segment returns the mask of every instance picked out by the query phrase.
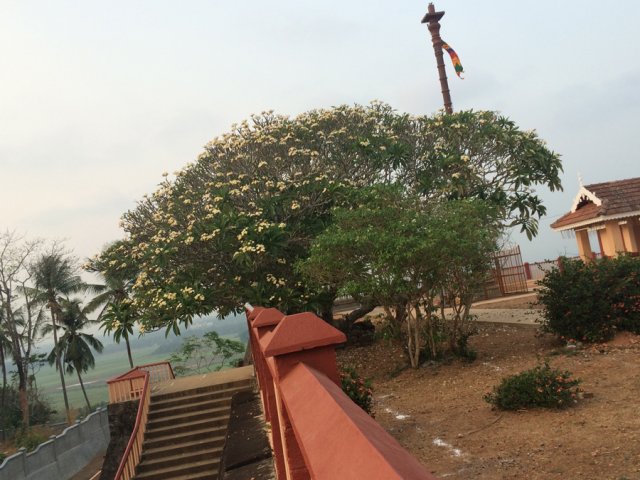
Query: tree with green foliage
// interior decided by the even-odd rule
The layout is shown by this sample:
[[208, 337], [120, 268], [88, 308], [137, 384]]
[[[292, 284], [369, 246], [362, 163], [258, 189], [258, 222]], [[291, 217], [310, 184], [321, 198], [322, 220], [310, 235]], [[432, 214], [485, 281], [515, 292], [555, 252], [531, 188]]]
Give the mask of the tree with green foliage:
[[35, 343], [40, 336], [44, 318], [42, 305], [39, 301], [39, 292], [31, 287], [34, 275], [33, 262], [43, 245], [42, 241], [27, 239], [13, 232], [0, 232], [0, 312], [0, 329], [9, 343], [4, 343], [5, 350], [11, 358], [15, 367], [18, 379], [17, 389], [23, 425], [27, 427], [30, 421], [29, 405], [29, 363]]
[[[23, 409], [20, 404], [21, 403], [20, 394], [18, 390], [18, 380], [17, 375], [11, 375], [10, 381], [6, 387], [5, 396], [5, 405], [0, 425], [0, 429], [6, 434], [6, 438], [11, 438], [13, 435], [31, 431], [25, 425], [23, 418]], [[41, 425], [50, 421], [52, 417], [56, 412], [52, 407], [46, 397], [42, 396], [36, 389], [28, 389], [29, 419], [27, 425]]]
[[179, 350], [173, 353], [169, 359], [173, 367], [175, 373], [179, 375], [191, 375], [221, 370], [226, 363], [244, 352], [245, 346], [243, 343], [236, 340], [220, 337], [216, 331], [206, 332], [202, 337], [193, 336], [189, 336], [185, 338]]
[[97, 319], [101, 324], [101, 328], [105, 334], [111, 334], [115, 342], [119, 344], [121, 340], [125, 341], [130, 368], [134, 367], [130, 343], [130, 338], [133, 334], [134, 325], [140, 316], [131, 299], [131, 290], [136, 278], [136, 271], [131, 269], [131, 264], [126, 264], [130, 268], [122, 268], [123, 261], [112, 263], [106, 263], [100, 260], [106, 257], [110, 258], [109, 262], [114, 261], [123, 241], [114, 243], [106, 248], [101, 256], [97, 256], [89, 260], [83, 267], [87, 271], [100, 274], [106, 283], [95, 288], [98, 293], [85, 307], [86, 312], [92, 312], [102, 306]]
[[[339, 208], [334, 211], [335, 223], [315, 239], [308, 259], [299, 263], [298, 268], [308, 281], [317, 285], [338, 285], [340, 293], [352, 296], [357, 299], [364, 297], [373, 298], [376, 304], [395, 309], [395, 319], [401, 328], [411, 366], [416, 368], [424, 351], [434, 358], [441, 348], [438, 341], [438, 325], [440, 320], [435, 313], [435, 301], [444, 289], [462, 294], [461, 300], [466, 305], [471, 292], [488, 270], [490, 253], [495, 250], [498, 233], [497, 223], [492, 209], [484, 202], [477, 200], [454, 200], [432, 204], [423, 202], [419, 197], [404, 194], [401, 186], [376, 186], [358, 191], [352, 208]], [[454, 348], [465, 333], [466, 314], [449, 323], [448, 336]]]
[[[58, 327], [61, 322], [62, 309], [61, 302], [70, 295], [85, 291], [87, 287], [78, 274], [78, 270], [73, 259], [55, 246], [51, 251], [39, 257], [34, 266], [34, 276], [33, 280], [36, 288], [40, 291], [40, 301], [46, 305], [50, 312], [52, 325], [51, 331], [54, 338], [54, 345], [58, 345]], [[70, 410], [63, 370], [60, 356], [56, 355], [53, 359], [56, 363], [56, 368], [59, 372], [66, 413], [68, 422], [71, 423]]]
[[64, 365], [67, 373], [72, 374], [75, 370], [89, 411], [92, 411], [81, 374], [95, 367], [95, 359], [92, 349], [99, 353], [103, 350], [103, 344], [91, 334], [81, 332], [92, 322], [87, 318], [86, 313], [81, 307], [79, 300], [66, 300], [62, 302], [59, 314], [57, 318], [60, 323], [52, 325], [46, 331], [52, 331], [59, 328], [63, 333], [54, 346], [47, 359], [50, 365], [55, 365], [58, 369], [60, 365]]
[[475, 198], [487, 201], [498, 209], [504, 227], [518, 227], [531, 239], [537, 235], [538, 221], [547, 211], [535, 190], [535, 186], [542, 186], [554, 191], [562, 189], [560, 177], [562, 167], [559, 155], [548, 149], [545, 142], [532, 130], [521, 131], [513, 121], [492, 111], [476, 111], [470, 110], [449, 114], [441, 113], [428, 117], [419, 117], [413, 124], [413, 141], [408, 143], [414, 148], [402, 159], [397, 179], [427, 199], [454, 199]]
[[99, 260], [114, 269], [133, 269], [138, 273], [133, 288], [133, 306], [140, 312], [144, 328], [166, 328], [177, 333], [197, 315], [216, 311], [222, 316], [241, 309], [244, 303], [276, 307], [285, 312], [314, 310], [330, 321], [337, 286], [328, 284], [319, 289], [307, 284], [293, 266], [308, 257], [312, 241], [332, 224], [334, 207], [347, 207], [351, 191], [374, 185], [398, 182], [408, 194], [420, 197], [422, 201], [480, 199], [497, 206], [504, 224], [522, 226], [531, 236], [536, 233], [536, 220], [545, 210], [532, 188], [541, 184], [553, 190], [559, 188], [560, 160], [533, 132], [521, 132], [514, 123], [492, 112], [473, 112], [417, 117], [397, 113], [386, 104], [376, 103], [369, 106], [345, 106], [307, 112], [293, 118], [266, 113], [234, 127], [232, 131], [213, 140], [196, 161], [162, 182], [156, 191], [123, 216], [123, 226], [127, 236], [116, 251], [104, 251]]

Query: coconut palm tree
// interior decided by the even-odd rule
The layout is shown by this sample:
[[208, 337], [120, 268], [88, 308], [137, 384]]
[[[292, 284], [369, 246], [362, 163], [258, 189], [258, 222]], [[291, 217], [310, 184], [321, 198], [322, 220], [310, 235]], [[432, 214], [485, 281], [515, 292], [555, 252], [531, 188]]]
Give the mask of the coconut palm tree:
[[86, 313], [90, 313], [102, 305], [103, 307], [98, 315], [97, 319], [102, 322], [100, 328], [107, 334], [113, 334], [114, 341], [119, 344], [121, 339], [125, 341], [130, 367], [133, 368], [133, 362], [129, 338], [133, 333], [133, 327], [138, 317], [138, 314], [129, 297], [130, 290], [133, 283], [133, 279], [128, 279], [121, 275], [113, 274], [106, 272], [100, 272], [106, 284], [95, 289], [100, 293], [90, 301], [85, 308]]
[[[60, 302], [62, 297], [67, 299], [69, 295], [87, 290], [87, 286], [77, 273], [75, 262], [67, 255], [56, 249], [39, 257], [34, 266], [34, 286], [41, 291], [40, 300], [46, 304], [51, 313], [52, 326], [51, 330], [54, 337], [54, 345], [58, 345], [57, 327], [62, 311]], [[59, 355], [55, 356], [56, 368], [60, 373], [60, 377], [66, 413], [68, 422], [71, 422], [70, 411], [63, 370]]]
[[[91, 323], [96, 323], [87, 319], [86, 312], [80, 307], [80, 300], [66, 300], [62, 302], [60, 314], [58, 318], [60, 322], [57, 326], [63, 333], [47, 358], [50, 365], [56, 364], [56, 366], [64, 364], [67, 373], [76, 373], [88, 408], [92, 410], [84, 385], [81, 373], [85, 373], [91, 368], [95, 368], [95, 358], [92, 349], [99, 353], [104, 349], [102, 343], [92, 335], [80, 331]], [[52, 324], [49, 329], [55, 329]]]

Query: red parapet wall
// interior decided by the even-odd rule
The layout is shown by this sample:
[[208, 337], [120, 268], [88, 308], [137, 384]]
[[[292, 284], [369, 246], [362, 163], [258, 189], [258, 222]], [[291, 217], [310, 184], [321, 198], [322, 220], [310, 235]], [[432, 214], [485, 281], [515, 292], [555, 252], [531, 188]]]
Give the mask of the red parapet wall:
[[334, 347], [346, 340], [345, 335], [310, 312], [286, 316], [276, 309], [256, 307], [246, 309], [253, 358], [266, 418], [271, 426], [271, 438], [278, 480], [303, 480], [307, 479], [328, 480], [429, 480], [435, 478], [372, 418], [356, 405], [341, 389]]

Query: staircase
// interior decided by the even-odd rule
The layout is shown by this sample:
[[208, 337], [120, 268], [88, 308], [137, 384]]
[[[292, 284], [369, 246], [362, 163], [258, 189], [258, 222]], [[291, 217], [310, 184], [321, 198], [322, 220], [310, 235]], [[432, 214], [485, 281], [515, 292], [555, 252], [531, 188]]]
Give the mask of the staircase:
[[252, 389], [252, 379], [244, 378], [211, 385], [197, 386], [197, 382], [193, 382], [184, 389], [163, 393], [152, 394], [141, 460], [137, 468], [135, 480], [167, 480], [171, 479], [192, 480], [218, 479], [219, 463], [225, 440], [232, 396], [238, 392]]

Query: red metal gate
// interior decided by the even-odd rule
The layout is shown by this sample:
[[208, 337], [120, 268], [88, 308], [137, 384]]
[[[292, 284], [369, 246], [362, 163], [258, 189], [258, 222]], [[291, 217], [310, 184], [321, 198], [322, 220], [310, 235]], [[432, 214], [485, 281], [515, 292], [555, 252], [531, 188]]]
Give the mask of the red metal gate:
[[493, 267], [490, 274], [490, 277], [480, 290], [479, 295], [482, 299], [495, 298], [512, 294], [528, 292], [527, 281], [525, 269], [522, 259], [519, 244], [514, 247], [493, 254], [492, 259]]

